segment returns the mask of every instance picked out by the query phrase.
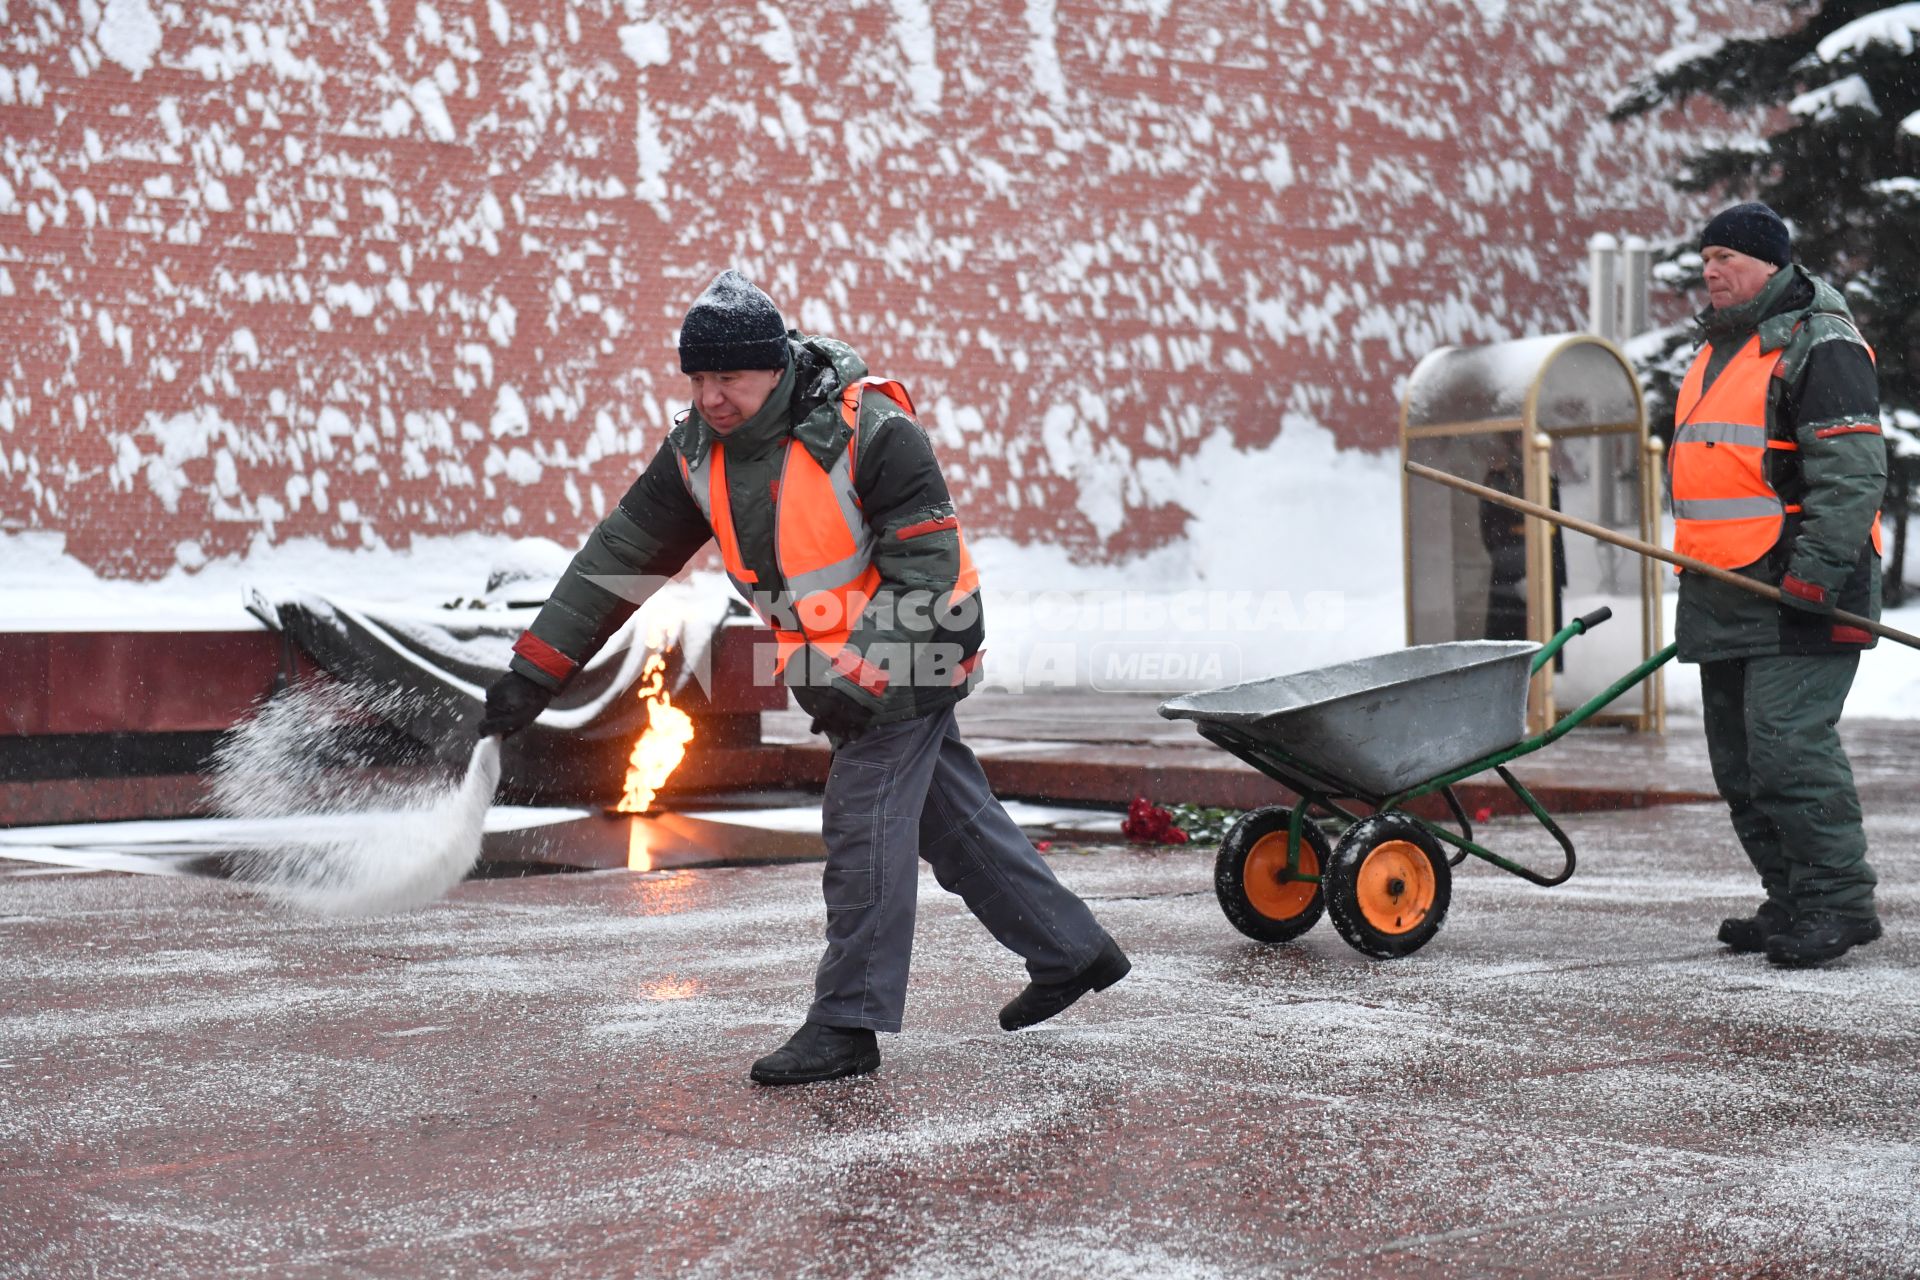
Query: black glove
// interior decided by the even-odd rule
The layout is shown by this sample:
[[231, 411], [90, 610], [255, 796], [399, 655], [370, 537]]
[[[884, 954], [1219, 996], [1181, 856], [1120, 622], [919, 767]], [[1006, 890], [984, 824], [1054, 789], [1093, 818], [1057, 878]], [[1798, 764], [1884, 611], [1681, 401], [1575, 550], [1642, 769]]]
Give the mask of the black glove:
[[875, 713], [859, 703], [849, 695], [836, 688], [827, 687], [810, 690], [806, 708], [812, 717], [810, 732], [826, 733], [836, 746], [844, 745], [858, 738], [870, 728]]
[[480, 737], [496, 736], [503, 737], [522, 730], [535, 721], [554, 696], [551, 691], [517, 671], [509, 670], [488, 688], [485, 701], [485, 712], [477, 731]]

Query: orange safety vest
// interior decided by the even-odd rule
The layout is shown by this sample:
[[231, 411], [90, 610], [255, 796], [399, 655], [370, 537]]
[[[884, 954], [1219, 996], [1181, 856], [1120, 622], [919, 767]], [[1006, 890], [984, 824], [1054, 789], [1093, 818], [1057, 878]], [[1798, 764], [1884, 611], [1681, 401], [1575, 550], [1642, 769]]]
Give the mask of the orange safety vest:
[[[842, 392], [841, 411], [853, 434], [830, 468], [823, 469], [799, 439], [790, 440], [776, 494], [775, 555], [791, 601], [790, 619], [774, 619], [752, 589], [758, 577], [743, 561], [732, 518], [723, 440], [715, 439], [697, 467], [680, 458], [683, 478], [715, 534], [729, 578], [775, 633], [777, 642], [776, 670], [783, 670], [792, 654], [806, 643], [818, 648], [843, 672], [877, 694], [886, 686], [885, 673], [873, 670], [857, 655], [843, 652], [853, 629], [882, 582], [871, 561], [875, 538], [864, 517], [854, 483], [858, 420], [862, 395], [870, 389], [884, 393], [910, 415], [914, 411], [906, 390], [896, 381], [868, 377], [851, 384]], [[960, 569], [951, 598], [961, 600], [978, 589], [979, 577], [961, 536]], [[898, 530], [901, 539], [951, 528], [958, 532], [958, 520], [951, 517]], [[781, 624], [798, 621], [799, 631]]]
[[[1781, 538], [1786, 515], [1800, 512], [1798, 505], [1784, 503], [1767, 478], [1765, 461], [1768, 450], [1798, 452], [1797, 441], [1767, 437], [1768, 393], [1786, 351], [1763, 353], [1757, 333], [1731, 358], [1710, 387], [1702, 391], [1712, 346], [1703, 346], [1684, 379], [1676, 406], [1677, 427], [1669, 455], [1672, 507], [1675, 520], [1674, 550], [1721, 568], [1734, 569], [1752, 564], [1767, 554]], [[1871, 533], [1876, 553], [1882, 548], [1880, 517], [1876, 514]]]

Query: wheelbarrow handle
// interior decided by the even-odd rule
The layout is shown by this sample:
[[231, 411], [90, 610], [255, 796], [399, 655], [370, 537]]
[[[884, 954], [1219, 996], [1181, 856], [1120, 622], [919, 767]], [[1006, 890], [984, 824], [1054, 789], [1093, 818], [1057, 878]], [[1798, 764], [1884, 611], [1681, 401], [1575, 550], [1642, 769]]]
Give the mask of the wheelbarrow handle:
[[1562, 648], [1577, 636], [1582, 635], [1610, 615], [1610, 610], [1603, 608], [1587, 615], [1577, 618], [1560, 629], [1533, 654], [1529, 667], [1530, 676], [1536, 674], [1552, 661]]
[[1588, 632], [1613, 617], [1610, 605], [1601, 607], [1576, 619], [1556, 633], [1534, 656], [1530, 664], [1530, 675], [1536, 674], [1574, 637]]

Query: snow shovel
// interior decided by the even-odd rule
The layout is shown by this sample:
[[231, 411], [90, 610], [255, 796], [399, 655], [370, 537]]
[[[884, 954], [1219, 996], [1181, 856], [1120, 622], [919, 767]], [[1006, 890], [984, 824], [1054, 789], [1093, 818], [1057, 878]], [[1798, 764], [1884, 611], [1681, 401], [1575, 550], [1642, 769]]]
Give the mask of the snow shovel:
[[[1522, 513], [1573, 530], [1651, 558], [1711, 577], [1776, 602], [1783, 601], [1783, 593], [1776, 587], [1632, 537], [1409, 460], [1403, 466], [1407, 473], [1457, 489]], [[1836, 610], [1830, 615], [1835, 622], [1862, 630], [1920, 650], [1920, 637], [1849, 612]]]

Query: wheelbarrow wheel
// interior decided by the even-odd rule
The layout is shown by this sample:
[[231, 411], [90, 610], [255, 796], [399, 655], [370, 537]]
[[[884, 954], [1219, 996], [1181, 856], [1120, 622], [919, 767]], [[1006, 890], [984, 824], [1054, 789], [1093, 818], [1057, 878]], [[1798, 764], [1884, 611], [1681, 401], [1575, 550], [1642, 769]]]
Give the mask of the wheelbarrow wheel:
[[1348, 828], [1332, 852], [1323, 882], [1328, 914], [1338, 932], [1354, 948], [1377, 959], [1412, 955], [1440, 930], [1450, 902], [1451, 868], [1437, 841], [1405, 814], [1387, 813], [1369, 817]]
[[[1235, 823], [1223, 839], [1216, 862], [1215, 890], [1225, 916], [1238, 931], [1261, 942], [1284, 942], [1303, 935], [1317, 924], [1323, 914], [1324, 900], [1320, 883], [1292, 878], [1287, 869], [1290, 815], [1288, 807], [1276, 806], [1252, 810]], [[1310, 820], [1302, 825], [1299, 872], [1318, 877], [1328, 862], [1330, 849], [1325, 836]]]

